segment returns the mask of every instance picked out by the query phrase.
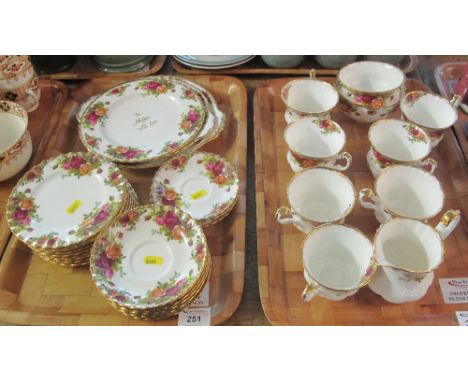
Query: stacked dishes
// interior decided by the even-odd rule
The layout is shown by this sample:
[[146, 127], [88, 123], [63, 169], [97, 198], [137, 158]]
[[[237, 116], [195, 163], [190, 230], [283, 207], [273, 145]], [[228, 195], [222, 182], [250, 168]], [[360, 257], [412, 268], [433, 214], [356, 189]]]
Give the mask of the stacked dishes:
[[97, 287], [116, 309], [129, 317], [141, 319], [159, 319], [175, 315], [193, 303], [202, 290], [210, 275], [211, 263], [205, 236], [201, 227], [186, 213], [175, 207], [159, 205], [144, 205], [119, 215], [109, 227], [98, 236], [92, 249], [90, 263], [92, 277]]
[[228, 215], [235, 206], [239, 193], [239, 178], [234, 166], [218, 155], [206, 152], [196, 152], [188, 156], [182, 154], [170, 160], [161, 166], [155, 175], [152, 184], [150, 196], [153, 202], [160, 204], [179, 207], [195, 219], [200, 225], [205, 226], [218, 222]]
[[175, 55], [174, 58], [181, 63], [187, 66], [196, 68], [205, 69], [224, 69], [233, 67], [241, 65], [251, 60], [256, 56], [252, 55]]
[[138, 203], [137, 195], [120, 171], [113, 163], [91, 153], [73, 152], [48, 159], [35, 166], [22, 177], [12, 191], [7, 203], [7, 220], [12, 233], [32, 249], [34, 253], [46, 260], [60, 265], [73, 266], [81, 266], [89, 263], [90, 250], [95, 238], [112, 220], [116, 216], [122, 212], [135, 207]]
[[87, 149], [120, 165], [129, 168], [148, 168], [157, 167], [175, 155], [193, 152], [211, 140], [216, 138], [224, 127], [225, 116], [219, 109], [213, 96], [200, 86], [190, 81], [168, 76], [155, 76], [120, 84], [86, 102], [78, 114], [80, 138]]

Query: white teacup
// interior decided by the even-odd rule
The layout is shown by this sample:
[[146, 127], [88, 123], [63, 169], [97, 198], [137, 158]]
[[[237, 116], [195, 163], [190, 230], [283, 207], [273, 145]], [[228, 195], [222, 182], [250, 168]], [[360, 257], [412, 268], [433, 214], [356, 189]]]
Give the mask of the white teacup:
[[328, 117], [331, 111], [337, 104], [339, 99], [338, 94], [333, 86], [326, 82], [315, 79], [315, 72], [311, 70], [311, 78], [298, 79], [288, 82], [282, 89], [280, 94], [282, 100], [286, 106], [285, 119], [288, 124], [302, 117], [308, 116], [323, 117]]
[[385, 117], [396, 108], [405, 90], [405, 75], [400, 69], [388, 63], [369, 61], [359, 61], [350, 64], [340, 69], [336, 81], [336, 88], [342, 101], [345, 113], [357, 122], [367, 123], [372, 122]]
[[371, 125], [368, 136], [371, 146], [367, 156], [367, 163], [375, 178], [378, 176], [384, 168], [394, 164], [405, 164], [419, 167], [428, 168], [429, 172], [433, 173], [437, 166], [437, 162], [432, 159], [425, 159], [429, 154], [431, 150], [431, 145], [429, 137], [424, 130], [415, 125], [405, 121], [393, 119], [385, 119], [376, 122]]
[[290, 182], [287, 189], [287, 196], [291, 208], [282, 205], [276, 212], [276, 218], [279, 223], [284, 224], [293, 224], [300, 230], [306, 233], [310, 232], [314, 227], [324, 223], [343, 222], [346, 216], [350, 213], [354, 206], [355, 200], [355, 191], [352, 183], [346, 176], [335, 170], [317, 167], [307, 169], [295, 175]]
[[15, 103], [7, 101], [0, 101], [0, 182], [13, 176], [23, 169], [30, 159], [32, 152], [32, 142], [29, 132], [27, 128], [28, 124], [28, 116], [26, 110], [19, 105]]
[[303, 292], [302, 296], [305, 301], [309, 301], [317, 295], [332, 300], [342, 300], [354, 294], [371, 280], [377, 267], [374, 255], [374, 249], [372, 244], [362, 232], [351, 226], [339, 224], [324, 224], [313, 230], [303, 242], [302, 251], [304, 274], [307, 284]]
[[[284, 132], [284, 138], [289, 149], [287, 159], [293, 171], [298, 172], [306, 168], [315, 167], [325, 167], [341, 171], [348, 169], [352, 161], [352, 156], [346, 152], [341, 152], [346, 142], [346, 137], [342, 128], [335, 122], [326, 118], [304, 117], [288, 125]], [[340, 161], [345, 163], [339, 164]]]
[[405, 165], [393, 165], [383, 170], [376, 180], [374, 185], [375, 193], [370, 189], [362, 189], [359, 193], [359, 201], [364, 208], [373, 209], [378, 222], [383, 223], [393, 217], [405, 217], [424, 221], [437, 215], [442, 209], [444, 202], [444, 193], [439, 181], [430, 173], [419, 168]]
[[413, 91], [408, 93], [402, 98], [400, 106], [403, 117], [409, 121], [414, 123], [425, 129], [429, 136], [433, 147], [437, 145], [442, 140], [444, 131], [455, 123], [458, 117], [458, 114], [454, 104], [458, 99], [454, 99], [453, 103], [439, 96], [421, 91]]
[[460, 210], [450, 210], [443, 217], [435, 229], [431, 226], [417, 220], [402, 218], [395, 218], [388, 221], [378, 229], [374, 238], [376, 257], [379, 267], [374, 277], [369, 284], [370, 289], [392, 303], [401, 303], [418, 300], [424, 296], [433, 281], [433, 272], [442, 262], [444, 258], [444, 249], [443, 240], [450, 234], [460, 221]]

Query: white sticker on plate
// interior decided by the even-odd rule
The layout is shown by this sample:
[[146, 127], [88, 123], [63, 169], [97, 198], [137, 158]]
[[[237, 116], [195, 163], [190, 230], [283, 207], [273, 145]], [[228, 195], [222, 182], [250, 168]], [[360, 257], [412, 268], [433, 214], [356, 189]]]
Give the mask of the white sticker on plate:
[[460, 326], [468, 326], [468, 311], [458, 311], [456, 312], [455, 312]]
[[178, 320], [178, 326], [210, 326], [211, 322], [211, 307], [204, 307], [202, 308], [189, 308], [179, 313]]
[[198, 297], [190, 307], [191, 308], [208, 307], [209, 305], [209, 291], [210, 287], [209, 286], [209, 282], [207, 282], [204, 288], [201, 293]]
[[468, 278], [440, 278], [439, 282], [445, 303], [448, 304], [457, 304], [468, 303]]

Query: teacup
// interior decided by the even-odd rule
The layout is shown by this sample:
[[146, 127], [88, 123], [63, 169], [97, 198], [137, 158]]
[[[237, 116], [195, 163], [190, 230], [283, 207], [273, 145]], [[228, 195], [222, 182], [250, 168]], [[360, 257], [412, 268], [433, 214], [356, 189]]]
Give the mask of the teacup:
[[315, 79], [315, 71], [311, 71], [310, 78], [298, 79], [288, 82], [282, 89], [280, 94], [282, 100], [286, 106], [285, 119], [288, 124], [302, 117], [309, 116], [322, 117], [328, 117], [332, 109], [337, 105], [339, 98], [337, 92], [333, 86], [326, 82]]
[[376, 120], [384, 118], [397, 107], [400, 100], [405, 91], [405, 74], [397, 67], [387, 63], [370, 61], [358, 61], [350, 64], [342, 68], [338, 73], [336, 81], [336, 88], [340, 96], [342, 103], [344, 112], [355, 121], [364, 123], [375, 122]]
[[444, 193], [440, 183], [435, 176], [428, 172], [417, 167], [402, 165], [394, 165], [385, 168], [377, 178], [374, 187], [375, 191], [366, 188], [359, 191], [359, 199], [360, 203], [364, 208], [373, 209], [378, 222], [383, 223], [393, 217], [405, 217], [424, 221], [437, 215], [442, 209], [444, 202]]
[[429, 136], [433, 147], [437, 145], [442, 139], [445, 130], [449, 128], [457, 121], [458, 115], [455, 105], [459, 98], [456, 98], [451, 102], [439, 96], [421, 91], [413, 91], [406, 94], [401, 100], [400, 107], [403, 117], [407, 120], [425, 129]]
[[0, 101], [0, 181], [5, 180], [15, 175], [26, 165], [30, 158], [32, 153], [32, 142], [29, 132], [27, 128], [28, 124], [28, 116], [26, 111], [19, 105], [15, 103], [7, 101]]
[[424, 130], [415, 125], [404, 121], [393, 119], [385, 119], [376, 122], [371, 125], [368, 135], [371, 147], [367, 155], [367, 163], [375, 178], [378, 176], [384, 168], [394, 164], [405, 164], [424, 168], [428, 168], [429, 172], [433, 173], [437, 166], [437, 162], [432, 159], [425, 159], [429, 154], [431, 150], [431, 145], [429, 137]]
[[302, 247], [302, 252], [304, 275], [307, 285], [302, 294], [304, 300], [309, 301], [317, 295], [333, 301], [342, 300], [354, 294], [371, 280], [375, 272], [377, 265], [374, 255], [374, 249], [372, 244], [362, 232], [351, 226], [339, 224], [324, 224], [313, 230], [304, 241]]
[[0, 98], [18, 103], [21, 106], [28, 112], [35, 110], [39, 104], [40, 94], [39, 79], [28, 56], [16, 56], [2, 56], [0, 63]]
[[444, 248], [443, 241], [454, 229], [460, 221], [460, 210], [449, 210], [443, 217], [435, 229], [431, 226], [417, 220], [402, 218], [394, 218], [382, 225], [377, 231], [374, 238], [374, 244], [377, 261], [379, 265], [377, 272], [369, 284], [370, 289], [392, 303], [401, 303], [418, 300], [424, 296], [433, 281], [433, 272], [442, 262], [444, 258]]
[[276, 212], [276, 218], [279, 223], [284, 224], [293, 224], [300, 230], [306, 233], [310, 232], [314, 227], [324, 223], [343, 222], [346, 216], [350, 213], [354, 206], [355, 200], [355, 191], [352, 183], [347, 177], [338, 171], [325, 168], [315, 167], [317, 168], [310, 168], [296, 174], [291, 180], [287, 188], [287, 197], [291, 208], [282, 205]]
[[[352, 161], [352, 156], [346, 152], [341, 152], [346, 142], [346, 137], [342, 128], [335, 122], [326, 118], [304, 117], [288, 125], [284, 132], [284, 138], [289, 149], [287, 159], [293, 171], [298, 172], [306, 168], [315, 167], [325, 167], [342, 171], [346, 170], [350, 165]], [[345, 162], [339, 165], [340, 160]]]

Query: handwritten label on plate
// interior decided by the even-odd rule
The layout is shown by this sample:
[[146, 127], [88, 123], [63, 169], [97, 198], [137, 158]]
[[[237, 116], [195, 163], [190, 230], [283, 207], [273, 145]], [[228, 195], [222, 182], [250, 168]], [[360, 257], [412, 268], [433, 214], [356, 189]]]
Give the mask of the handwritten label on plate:
[[163, 257], [159, 256], [145, 256], [144, 259], [144, 263], [147, 265], [162, 265], [164, 260]]
[[82, 201], [80, 200], [74, 200], [66, 210], [66, 213], [70, 215], [72, 215], [79, 209], [82, 204]]
[[192, 200], [196, 200], [201, 198], [207, 195], [208, 194], [207, 190], [203, 189], [201, 189], [191, 194], [190, 196]]
[[138, 113], [134, 113], [135, 118], [134, 125], [139, 131], [145, 130], [157, 124], [158, 120], [153, 120], [148, 116], [143, 116], [142, 114]]

